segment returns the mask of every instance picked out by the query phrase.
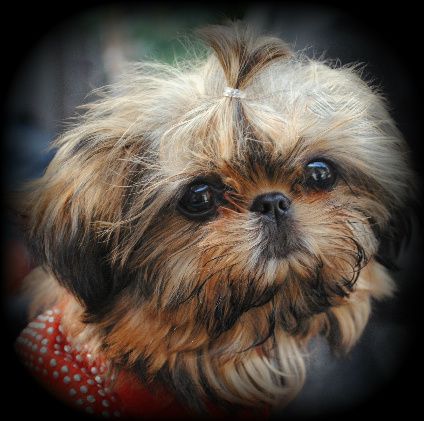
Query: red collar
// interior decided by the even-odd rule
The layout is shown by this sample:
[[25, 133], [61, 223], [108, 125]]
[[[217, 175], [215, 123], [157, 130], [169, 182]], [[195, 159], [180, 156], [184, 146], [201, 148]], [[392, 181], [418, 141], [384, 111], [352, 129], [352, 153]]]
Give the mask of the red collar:
[[[70, 339], [63, 330], [61, 322], [61, 311], [56, 307], [40, 315], [23, 330], [17, 340], [16, 347], [24, 363], [35, 377], [54, 395], [74, 408], [93, 414], [114, 418], [175, 419], [193, 419], [197, 416], [177, 401], [172, 395], [164, 391], [157, 393], [153, 393], [140, 383], [134, 375], [126, 371], [121, 371], [113, 384], [107, 375], [108, 364], [100, 358], [95, 358], [85, 349], [71, 344]], [[257, 414], [253, 411], [245, 409], [230, 419], [255, 419]], [[211, 416], [216, 419], [225, 417], [223, 412], [212, 405], [207, 405]], [[262, 420], [268, 413], [261, 412]]]

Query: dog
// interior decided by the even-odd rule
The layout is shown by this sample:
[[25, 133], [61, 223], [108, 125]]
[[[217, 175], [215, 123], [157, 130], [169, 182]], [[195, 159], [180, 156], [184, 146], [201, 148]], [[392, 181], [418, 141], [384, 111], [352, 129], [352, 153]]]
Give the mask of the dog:
[[121, 417], [195, 416], [201, 414], [248, 417], [290, 402], [301, 389], [305, 379], [305, 355], [310, 339], [324, 335], [335, 349], [345, 353], [355, 345], [368, 321], [373, 301], [392, 296], [395, 286], [387, 268], [393, 259], [382, 251], [395, 248], [405, 234], [405, 212], [415, 193], [415, 180], [406, 144], [392, 119], [382, 93], [362, 79], [357, 66], [338, 66], [297, 53], [280, 39], [259, 34], [246, 24], [236, 23], [204, 27], [197, 33], [209, 49], [207, 54], [177, 66], [146, 62], [135, 66], [88, 107], [77, 123], [55, 141], [56, 154], [43, 176], [25, 186], [18, 198], [26, 238], [39, 267], [28, 276], [25, 287], [31, 298], [31, 322], [17, 341], [18, 350], [34, 374], [63, 400], [90, 413]]

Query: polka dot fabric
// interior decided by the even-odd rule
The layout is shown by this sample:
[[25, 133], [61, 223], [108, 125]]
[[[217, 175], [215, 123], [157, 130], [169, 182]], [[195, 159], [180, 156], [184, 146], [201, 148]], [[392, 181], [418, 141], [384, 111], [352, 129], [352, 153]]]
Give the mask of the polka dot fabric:
[[[124, 370], [120, 371], [116, 379], [108, 376], [108, 366], [105, 362], [93, 357], [86, 348], [72, 345], [71, 340], [64, 331], [61, 322], [61, 310], [56, 307], [40, 315], [25, 328], [17, 339], [16, 348], [23, 362], [37, 379], [54, 395], [74, 408], [93, 415], [113, 419], [139, 419], [188, 420], [199, 419], [196, 415], [177, 401], [173, 395], [163, 388], [155, 387], [156, 394], [150, 391], [140, 383], [134, 374]], [[242, 409], [231, 413], [230, 420], [249, 420], [258, 419], [258, 412], [247, 409]], [[211, 404], [206, 404], [209, 414], [214, 419], [228, 419], [227, 414], [220, 409]], [[260, 412], [260, 419], [268, 418], [269, 410]]]
[[96, 414], [108, 418], [121, 418], [121, 403], [117, 394], [111, 391], [110, 385], [105, 376], [107, 369], [106, 364], [100, 362], [84, 349], [78, 346], [74, 348], [64, 333], [61, 323], [60, 310], [56, 308], [40, 315], [25, 328], [17, 339], [16, 348], [24, 363], [35, 376], [55, 395], [72, 406], [90, 414]]

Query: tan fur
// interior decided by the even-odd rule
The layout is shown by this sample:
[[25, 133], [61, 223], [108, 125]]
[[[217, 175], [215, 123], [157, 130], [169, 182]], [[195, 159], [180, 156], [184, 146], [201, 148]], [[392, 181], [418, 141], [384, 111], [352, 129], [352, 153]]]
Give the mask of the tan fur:
[[[134, 367], [140, 360], [146, 362], [149, 382], [166, 367], [172, 380], [182, 371], [190, 380], [200, 400], [207, 395], [201, 376], [222, 401], [254, 406], [287, 402], [301, 389], [305, 376], [305, 356], [309, 340], [316, 335], [338, 333], [338, 346], [346, 351], [354, 345], [369, 319], [372, 300], [390, 296], [394, 286], [387, 271], [375, 259], [379, 241], [372, 228], [387, 229], [392, 214], [402, 209], [413, 184], [404, 142], [389, 115], [381, 95], [361, 80], [354, 67], [336, 68], [293, 52], [281, 40], [257, 36], [237, 23], [230, 27], [210, 27], [201, 34], [215, 52], [179, 68], [156, 64], [140, 64], [89, 107], [81, 121], [56, 141], [57, 153], [44, 176], [29, 186], [20, 207], [27, 218], [29, 241], [38, 241], [42, 263], [49, 266], [65, 240], [76, 238], [75, 251], [106, 246], [105, 263], [129, 276], [136, 272], [153, 292], [150, 297], [124, 287], [114, 299], [114, 310], [90, 322], [83, 301], [73, 297], [72, 285], [53, 267], [65, 288], [59, 286], [52, 275], [33, 277], [34, 308], [41, 309], [56, 303], [64, 308], [64, 324], [76, 342], [88, 344], [94, 352], [101, 352], [113, 363]], [[266, 240], [257, 217], [248, 208], [257, 195], [277, 190], [290, 197], [295, 221], [291, 231], [298, 250], [283, 259], [260, 260]], [[180, 191], [194, 176], [216, 174], [232, 189], [227, 193], [228, 205], [220, 207], [218, 216], [204, 225], [185, 219], [171, 206]], [[305, 164], [317, 156], [335, 160], [346, 175], [330, 192], [307, 192], [298, 181], [302, 176]], [[254, 298], [260, 298], [272, 287], [279, 292], [266, 302], [241, 309], [234, 324], [213, 338], [218, 306], [226, 316], [244, 299], [254, 275]], [[328, 309], [313, 312], [310, 292], [317, 288], [314, 277], [319, 266], [322, 292], [328, 296]], [[244, 90], [245, 99], [222, 96], [226, 86]], [[250, 162], [249, 155], [259, 149], [267, 161]], [[359, 248], [363, 255], [357, 268]]]

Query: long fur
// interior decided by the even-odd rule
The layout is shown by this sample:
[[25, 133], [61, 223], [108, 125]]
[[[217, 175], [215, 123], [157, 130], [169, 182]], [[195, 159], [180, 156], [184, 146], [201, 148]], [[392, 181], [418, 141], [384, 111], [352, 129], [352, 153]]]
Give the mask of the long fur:
[[[402, 214], [414, 187], [405, 144], [389, 114], [383, 96], [361, 78], [355, 66], [338, 67], [294, 52], [279, 39], [261, 36], [241, 24], [205, 28], [200, 35], [212, 49], [206, 55], [177, 67], [154, 63], [136, 64], [119, 82], [103, 91], [99, 100], [90, 104], [76, 124], [55, 142], [56, 154], [44, 176], [26, 187], [20, 206], [25, 219], [28, 241], [43, 268], [31, 277], [35, 313], [55, 301], [65, 307], [65, 323], [76, 341], [87, 343], [117, 366], [133, 369], [146, 384], [164, 382], [186, 401], [199, 404], [210, 397], [219, 402], [246, 405], [280, 404], [293, 398], [304, 383], [306, 347], [310, 338], [324, 333], [334, 345], [347, 351], [354, 345], [368, 321], [372, 300], [390, 296], [394, 286], [386, 269], [377, 261], [382, 236], [398, 224], [393, 216]], [[284, 259], [263, 256], [268, 233], [248, 207], [257, 194], [280, 190], [291, 198], [294, 217], [292, 235], [295, 251]], [[195, 177], [213, 175], [230, 187], [227, 205], [220, 208], [218, 217], [206, 223], [186, 220], [175, 208], [185, 188]], [[333, 161], [340, 176], [335, 188], [327, 192], [306, 192], [299, 182], [305, 164], [315, 157]], [[243, 99], [222, 96], [226, 86], [243, 90]]]

